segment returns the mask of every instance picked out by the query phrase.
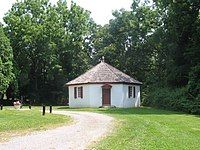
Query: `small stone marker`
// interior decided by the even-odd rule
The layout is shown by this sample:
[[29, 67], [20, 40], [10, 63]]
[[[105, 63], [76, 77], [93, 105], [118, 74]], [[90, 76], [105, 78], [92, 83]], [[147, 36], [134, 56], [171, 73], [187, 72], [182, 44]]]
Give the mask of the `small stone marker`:
[[42, 115], [45, 115], [45, 105], [43, 105], [43, 108]]
[[3, 105], [1, 105], [1, 110], [3, 110]]
[[52, 113], [52, 105], [50, 105], [50, 113]]
[[31, 109], [31, 105], [29, 105], [29, 109]]

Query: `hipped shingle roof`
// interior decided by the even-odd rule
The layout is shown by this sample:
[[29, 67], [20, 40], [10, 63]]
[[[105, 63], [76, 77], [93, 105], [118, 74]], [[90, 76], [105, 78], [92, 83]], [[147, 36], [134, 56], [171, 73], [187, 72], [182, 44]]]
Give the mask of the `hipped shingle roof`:
[[119, 70], [104, 62], [101, 62], [89, 70], [85, 73], [81, 75], [73, 80], [65, 84], [68, 85], [86, 84], [92, 83], [90, 84], [99, 83], [118, 83], [135, 84], [142, 84], [142, 83], [132, 78]]

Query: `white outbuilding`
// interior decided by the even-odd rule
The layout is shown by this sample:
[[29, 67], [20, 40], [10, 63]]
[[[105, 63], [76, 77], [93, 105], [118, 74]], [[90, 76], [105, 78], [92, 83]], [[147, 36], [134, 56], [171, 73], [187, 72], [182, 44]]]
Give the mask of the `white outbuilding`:
[[91, 107], [112, 106], [124, 108], [133, 107], [139, 107], [140, 105], [140, 87], [142, 83], [132, 78], [119, 70], [104, 62], [101, 62], [83, 74], [71, 81], [65, 84], [68, 86], [69, 92], [69, 106], [72, 107]]

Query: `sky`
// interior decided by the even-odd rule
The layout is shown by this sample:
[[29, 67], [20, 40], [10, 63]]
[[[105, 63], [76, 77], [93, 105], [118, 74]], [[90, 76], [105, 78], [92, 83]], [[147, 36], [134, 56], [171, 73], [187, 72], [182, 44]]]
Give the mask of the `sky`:
[[[132, 0], [72, 0], [82, 7], [90, 11], [91, 12], [91, 16], [97, 24], [99, 24], [103, 25], [109, 23], [109, 20], [113, 18], [112, 13], [113, 10], [118, 10], [122, 8], [129, 10], [132, 3]], [[16, 2], [16, 0], [0, 0], [0, 23], [1, 21], [2, 23], [4, 14], [11, 8], [12, 4]], [[51, 3], [55, 4], [58, 0], [50, 0]]]

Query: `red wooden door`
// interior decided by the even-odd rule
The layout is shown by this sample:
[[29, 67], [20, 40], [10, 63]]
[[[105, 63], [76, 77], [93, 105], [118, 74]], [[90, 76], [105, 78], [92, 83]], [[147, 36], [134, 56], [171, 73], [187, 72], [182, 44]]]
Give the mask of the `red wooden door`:
[[109, 85], [106, 85], [102, 86], [102, 105], [107, 106], [111, 105], [111, 87], [113, 87]]

